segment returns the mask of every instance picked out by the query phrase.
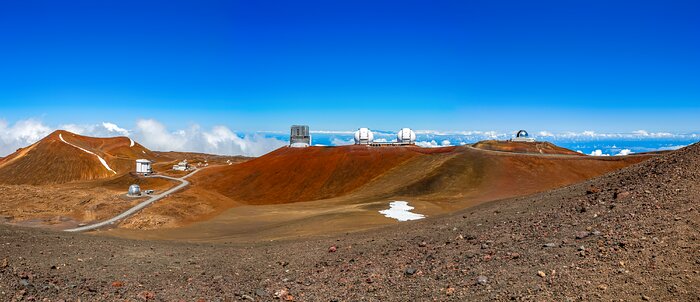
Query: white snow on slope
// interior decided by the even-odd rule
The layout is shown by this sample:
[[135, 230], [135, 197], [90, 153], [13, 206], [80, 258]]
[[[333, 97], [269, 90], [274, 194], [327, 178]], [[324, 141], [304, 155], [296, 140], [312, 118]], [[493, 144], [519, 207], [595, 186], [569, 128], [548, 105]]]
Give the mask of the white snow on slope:
[[130, 147], [133, 147], [135, 143], [134, 142], [131, 138], [129, 138], [130, 142]]
[[390, 209], [380, 211], [378, 212], [389, 218], [393, 218], [399, 221], [417, 220], [425, 218], [425, 216], [421, 214], [413, 213], [410, 211], [414, 209], [414, 207], [408, 205], [408, 202], [404, 201], [394, 201], [390, 203]]
[[63, 139], [62, 134], [59, 134], [59, 136], [60, 140], [67, 144], [83, 151], [90, 154], [95, 155], [106, 169], [114, 173], [115, 174], [117, 174], [117, 172], [110, 168], [107, 163], [103, 158], [96, 154], [88, 150], [82, 148], [73, 144], [69, 143]]

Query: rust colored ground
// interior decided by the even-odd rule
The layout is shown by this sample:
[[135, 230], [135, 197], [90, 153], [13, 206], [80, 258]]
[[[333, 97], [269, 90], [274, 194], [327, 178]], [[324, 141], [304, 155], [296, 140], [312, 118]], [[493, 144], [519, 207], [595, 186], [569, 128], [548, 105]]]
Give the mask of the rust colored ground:
[[576, 155], [583, 156], [579, 153], [565, 148], [560, 147], [548, 142], [518, 142], [510, 141], [488, 140], [479, 142], [473, 145], [475, 148], [494, 151], [499, 151], [520, 153], [543, 154], [553, 154]]

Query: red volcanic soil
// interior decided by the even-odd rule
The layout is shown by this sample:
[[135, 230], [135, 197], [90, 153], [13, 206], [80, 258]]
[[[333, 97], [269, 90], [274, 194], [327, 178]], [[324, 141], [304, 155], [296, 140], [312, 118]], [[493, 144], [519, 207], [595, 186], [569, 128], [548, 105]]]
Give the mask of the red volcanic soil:
[[598, 158], [574, 155], [523, 154], [502, 152], [490, 152], [469, 147], [436, 148], [344, 146], [338, 147], [283, 148], [263, 156], [235, 166], [215, 167], [202, 172], [192, 178], [196, 186], [214, 191], [231, 199], [232, 203], [255, 204], [277, 204], [333, 198], [353, 193], [354, 199], [399, 196], [425, 197], [432, 200], [467, 199], [477, 202], [530, 194], [578, 182], [643, 161], [649, 156], [630, 157]]
[[237, 165], [230, 166], [214, 167], [201, 172], [192, 178], [193, 182], [206, 189], [213, 190], [234, 200], [250, 204], [275, 204], [331, 198], [343, 195], [365, 185], [374, 179], [408, 160], [428, 154], [448, 153], [454, 151], [454, 147], [428, 149], [416, 147], [372, 147], [357, 145], [337, 147], [281, 148], [263, 156]]
[[[19, 150], [0, 161], [0, 183], [9, 184], [52, 184], [109, 178], [125, 173], [134, 169], [134, 160], [138, 158], [153, 159], [157, 157], [154, 153], [137, 143], [131, 146], [131, 140], [125, 137], [103, 138], [86, 137], [61, 130], [58, 130], [34, 144]], [[108, 170], [100, 161], [96, 155], [100, 156], [114, 172]], [[76, 146], [94, 153], [90, 154], [76, 147]]]
[[473, 145], [474, 148], [486, 150], [520, 153], [558, 154], [573, 155], [583, 155], [572, 150], [557, 146], [548, 142], [522, 142], [506, 141], [488, 140], [479, 142]]

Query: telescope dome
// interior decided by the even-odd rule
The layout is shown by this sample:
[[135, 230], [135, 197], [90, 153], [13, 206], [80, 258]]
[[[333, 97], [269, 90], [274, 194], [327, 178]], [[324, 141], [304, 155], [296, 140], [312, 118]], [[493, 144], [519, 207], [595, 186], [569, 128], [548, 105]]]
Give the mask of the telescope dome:
[[402, 128], [397, 134], [397, 142], [402, 143], [407, 143], [411, 144], [415, 143], [416, 137], [416, 135], [414, 131], [409, 128]]
[[137, 196], [141, 195], [141, 193], [140, 186], [136, 184], [132, 184], [129, 188], [128, 193], [128, 195], [133, 196]]
[[519, 130], [516, 136], [517, 137], [521, 138], [525, 138], [529, 137], [529, 136], [528, 132], [524, 130]]
[[354, 136], [355, 144], [369, 144], [373, 142], [373, 137], [374, 139], [373, 133], [367, 128], [360, 128], [355, 132]]

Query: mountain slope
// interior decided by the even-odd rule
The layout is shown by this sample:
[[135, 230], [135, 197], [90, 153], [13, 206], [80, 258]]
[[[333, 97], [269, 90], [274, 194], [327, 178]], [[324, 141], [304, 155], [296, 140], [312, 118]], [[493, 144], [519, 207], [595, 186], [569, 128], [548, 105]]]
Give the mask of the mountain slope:
[[126, 137], [104, 138], [95, 138], [77, 135], [63, 130], [58, 130], [32, 145], [21, 149], [0, 161], [0, 183], [9, 184], [51, 184], [108, 178], [134, 170], [134, 160], [138, 158], [152, 159], [156, 157], [152, 152], [139, 144]]
[[479, 142], [473, 145], [474, 148], [486, 150], [522, 153], [556, 154], [584, 156], [583, 155], [572, 150], [557, 146], [549, 142], [526, 142], [508, 141], [488, 140]]
[[[137, 241], [0, 226], [0, 238], [22, 244], [7, 244], [1, 250], [0, 282], [6, 290], [0, 296], [8, 301], [17, 294], [51, 299], [83, 297], [116, 300], [155, 297], [162, 300], [239, 299], [271, 300], [279, 297], [290, 300], [317, 301], [329, 300], [348, 301], [372, 300], [383, 301], [693, 301], [700, 301], [700, 224], [700, 213], [697, 202], [700, 195], [700, 145], [693, 146], [578, 184], [539, 194], [488, 203], [452, 214], [403, 223], [382, 229], [310, 239], [299, 238], [280, 242], [263, 242], [241, 246], [229, 244], [192, 244], [163, 241]], [[46, 255], [60, 255], [67, 252], [72, 256], [61, 258], [61, 269], [53, 269], [57, 259]], [[116, 272], [102, 274], [106, 262]]]
[[364, 196], [425, 196], [433, 199], [476, 198], [480, 200], [490, 200], [539, 192], [585, 180], [645, 160], [649, 156], [603, 158], [574, 155], [568, 156], [551, 156], [536, 154], [521, 154], [505, 152], [490, 152], [465, 146], [444, 148], [346, 146], [327, 148], [315, 147], [302, 149], [284, 148], [236, 166], [212, 168], [193, 177], [196, 185], [218, 192], [238, 202], [249, 204], [275, 204], [333, 198], [349, 194]]

